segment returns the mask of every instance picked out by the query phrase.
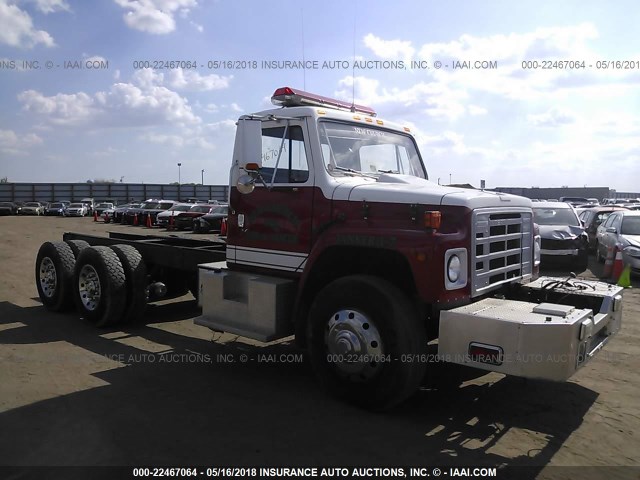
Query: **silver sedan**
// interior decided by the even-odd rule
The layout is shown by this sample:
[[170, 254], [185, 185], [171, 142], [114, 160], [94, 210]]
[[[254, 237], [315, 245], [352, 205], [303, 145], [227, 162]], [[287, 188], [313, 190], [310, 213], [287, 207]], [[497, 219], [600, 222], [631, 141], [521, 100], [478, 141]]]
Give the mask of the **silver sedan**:
[[604, 223], [598, 227], [596, 237], [596, 256], [601, 262], [606, 256], [609, 248], [619, 248], [622, 252], [623, 261], [625, 265], [630, 265], [633, 273], [640, 274], [640, 211], [616, 211], [611, 214]]

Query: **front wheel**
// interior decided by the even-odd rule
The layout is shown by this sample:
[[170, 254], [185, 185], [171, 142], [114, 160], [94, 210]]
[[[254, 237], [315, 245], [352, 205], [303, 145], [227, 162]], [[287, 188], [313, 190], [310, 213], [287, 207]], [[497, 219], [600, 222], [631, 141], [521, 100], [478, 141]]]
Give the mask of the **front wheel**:
[[326, 286], [317, 296], [310, 310], [308, 329], [308, 340], [310, 359], [317, 376], [331, 393], [344, 400], [372, 410], [382, 410], [390, 408], [405, 400], [417, 390], [425, 374], [427, 342], [425, 328], [405, 294], [396, 287], [385, 280], [373, 276], [357, 275], [339, 279]]

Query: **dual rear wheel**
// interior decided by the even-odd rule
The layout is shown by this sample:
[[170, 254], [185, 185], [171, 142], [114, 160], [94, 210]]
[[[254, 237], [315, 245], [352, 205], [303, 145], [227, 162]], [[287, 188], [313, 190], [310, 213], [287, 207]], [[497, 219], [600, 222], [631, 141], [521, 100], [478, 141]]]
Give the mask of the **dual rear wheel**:
[[71, 240], [64, 242], [47, 242], [42, 245], [38, 253], [35, 270], [38, 293], [45, 307], [52, 311], [67, 311], [74, 305], [82, 317], [92, 324], [100, 327], [133, 322], [142, 319], [147, 302], [146, 281], [146, 268], [139, 251], [128, 245], [98, 246], [90, 247], [87, 242], [80, 240]]

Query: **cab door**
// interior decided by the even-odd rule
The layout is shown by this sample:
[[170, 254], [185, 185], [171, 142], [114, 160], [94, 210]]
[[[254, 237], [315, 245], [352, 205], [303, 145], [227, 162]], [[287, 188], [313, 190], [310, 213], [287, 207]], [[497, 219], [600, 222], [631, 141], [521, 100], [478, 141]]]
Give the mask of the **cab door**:
[[227, 246], [227, 260], [230, 267], [237, 266], [264, 268], [297, 273], [301, 273], [310, 250], [313, 206], [314, 176], [306, 120], [295, 120], [262, 121], [262, 145], [260, 174], [251, 193], [241, 194], [232, 183], [230, 192], [231, 207]]

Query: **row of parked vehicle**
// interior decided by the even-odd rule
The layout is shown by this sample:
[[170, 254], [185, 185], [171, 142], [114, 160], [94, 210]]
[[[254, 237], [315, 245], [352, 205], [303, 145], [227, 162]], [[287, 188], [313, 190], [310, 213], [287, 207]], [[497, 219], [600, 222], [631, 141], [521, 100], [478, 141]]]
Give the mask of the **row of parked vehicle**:
[[555, 264], [564, 264], [579, 272], [583, 271], [587, 268], [588, 254], [593, 251], [599, 261], [604, 261], [609, 248], [615, 247], [622, 251], [624, 265], [630, 265], [632, 273], [640, 274], [640, 209], [635, 209], [635, 203], [628, 207], [613, 204], [576, 207], [567, 202], [533, 201], [533, 209], [535, 222], [539, 227], [541, 238], [541, 259], [543, 267]]
[[163, 227], [171, 227], [177, 230], [192, 230], [196, 233], [204, 233], [222, 230], [222, 221], [228, 217], [228, 205], [214, 201], [194, 203], [183, 203], [171, 200], [149, 199], [141, 203], [132, 203], [105, 210], [101, 215], [106, 223], [113, 222], [131, 225], [147, 225]]
[[113, 203], [95, 205], [93, 199], [85, 198], [78, 202], [63, 201], [53, 202], [23, 202], [19, 201], [13, 202], [0, 202], [0, 215], [34, 215], [38, 216], [42, 215], [57, 216], [81, 216], [92, 215], [94, 210], [104, 205], [109, 205], [113, 208]]

